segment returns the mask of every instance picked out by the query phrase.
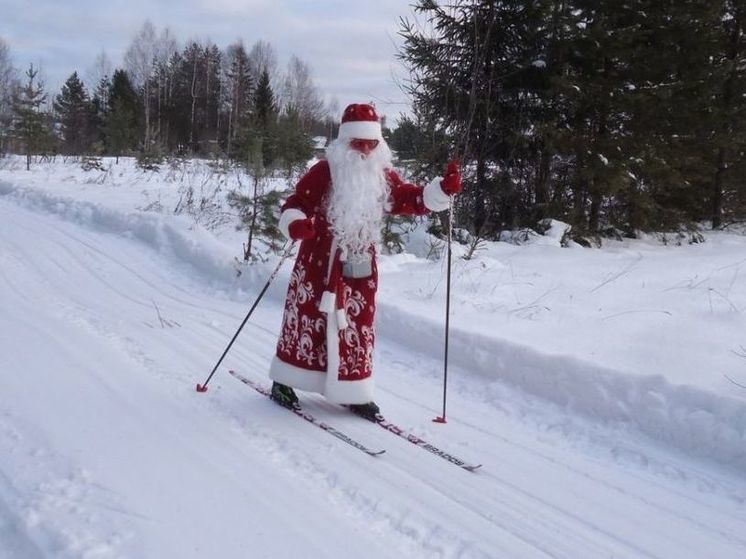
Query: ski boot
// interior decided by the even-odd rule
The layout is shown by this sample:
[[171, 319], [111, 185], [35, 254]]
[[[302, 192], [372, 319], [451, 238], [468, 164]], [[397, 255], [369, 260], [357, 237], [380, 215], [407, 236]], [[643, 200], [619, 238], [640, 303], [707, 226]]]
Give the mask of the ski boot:
[[277, 382], [273, 382], [270, 398], [280, 405], [289, 409], [292, 409], [298, 405], [299, 400], [293, 389], [286, 385]]
[[348, 406], [351, 411], [363, 418], [373, 422], [378, 422], [384, 419], [382, 415], [381, 415], [379, 407], [373, 402], [369, 402], [365, 404], [353, 404]]

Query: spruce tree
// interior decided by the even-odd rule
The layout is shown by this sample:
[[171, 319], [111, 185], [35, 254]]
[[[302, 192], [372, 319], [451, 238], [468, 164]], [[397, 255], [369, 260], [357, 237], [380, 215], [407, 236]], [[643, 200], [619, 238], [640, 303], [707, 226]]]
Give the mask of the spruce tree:
[[404, 42], [400, 57], [410, 66], [413, 78], [409, 88], [414, 100], [415, 113], [424, 134], [433, 140], [425, 151], [422, 172], [431, 175], [441, 172], [445, 161], [454, 156], [460, 157], [468, 173], [465, 191], [458, 201], [461, 224], [479, 235], [495, 234], [503, 228], [519, 225], [529, 218], [525, 201], [529, 194], [534, 139], [537, 129], [532, 117], [539, 85], [535, 77], [541, 57], [540, 43], [535, 40], [536, 30], [543, 28], [542, 3], [529, 4], [516, 0], [497, 3], [485, 1], [459, 1], [446, 5], [430, 0], [419, 0], [414, 10], [429, 23], [426, 28], [405, 20], [401, 32]]
[[79, 78], [77, 72], [74, 72], [65, 83], [56, 98], [53, 105], [60, 128], [59, 129], [62, 136], [62, 144], [64, 153], [82, 155], [89, 151], [92, 140], [92, 133], [91, 129], [93, 116], [92, 106], [83, 83]]
[[404, 21], [401, 32], [404, 41], [400, 56], [411, 69], [411, 90], [418, 129], [430, 140], [417, 155], [419, 166], [432, 176], [451, 153], [459, 153], [465, 162], [466, 188], [456, 204], [459, 223], [477, 234], [494, 234], [504, 227], [532, 226], [543, 217], [560, 217], [591, 236], [615, 228], [633, 236], [636, 231], [691, 227], [706, 219], [715, 226], [746, 213], [746, 188], [741, 178], [746, 172], [746, 112], [741, 101], [746, 93], [746, 46], [743, 39], [744, 3], [733, 0], [544, 0], [528, 3], [522, 1], [456, 0], [447, 4], [431, 0], [418, 0], [414, 11], [424, 19], [425, 25]]
[[723, 180], [738, 161], [737, 150], [731, 151], [745, 131], [743, 119], [739, 120], [737, 106], [728, 95], [728, 83], [738, 84], [738, 71], [734, 74], [729, 71], [739, 66], [728, 62], [730, 57], [738, 58], [737, 50], [728, 52], [728, 18], [723, 15], [726, 2], [710, 2], [703, 0], [673, 1], [638, 0], [636, 29], [637, 40], [631, 41], [629, 60], [645, 62], [630, 65], [626, 90], [627, 105], [624, 109], [626, 141], [623, 147], [630, 179], [617, 203], [627, 211], [630, 229], [675, 229], [682, 226], [689, 228], [704, 220], [711, 220], [716, 228], [719, 224], [727, 181]]
[[399, 160], [413, 160], [421, 148], [421, 144], [425, 141], [420, 130], [411, 117], [404, 115], [400, 119], [396, 128], [392, 130], [390, 136], [387, 140], [391, 148], [396, 154]]
[[247, 132], [243, 144], [247, 148], [252, 143], [251, 136], [255, 134], [261, 139], [261, 151], [264, 165], [270, 168], [278, 157], [277, 148], [277, 108], [274, 93], [271, 87], [269, 71], [265, 69], [260, 76], [254, 96], [254, 130]]
[[267, 129], [276, 117], [277, 111], [275, 96], [270, 83], [270, 76], [268, 71], [264, 70], [260, 76], [254, 96], [254, 108], [256, 125], [261, 129]]

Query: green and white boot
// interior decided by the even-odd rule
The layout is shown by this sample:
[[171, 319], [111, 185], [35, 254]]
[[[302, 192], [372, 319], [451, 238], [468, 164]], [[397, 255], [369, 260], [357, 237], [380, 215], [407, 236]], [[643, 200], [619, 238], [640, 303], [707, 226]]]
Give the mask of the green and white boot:
[[277, 382], [273, 382], [270, 398], [280, 405], [289, 409], [293, 408], [298, 404], [299, 400], [293, 389], [286, 385]]

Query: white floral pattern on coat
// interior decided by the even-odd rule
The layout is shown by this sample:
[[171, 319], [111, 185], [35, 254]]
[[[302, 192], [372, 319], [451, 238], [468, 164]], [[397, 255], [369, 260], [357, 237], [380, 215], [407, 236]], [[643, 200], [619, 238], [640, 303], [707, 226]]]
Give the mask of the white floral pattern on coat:
[[352, 289], [349, 285], [344, 285], [344, 310], [348, 318], [348, 326], [340, 332], [343, 342], [341, 346], [344, 350], [340, 356], [339, 377], [358, 376], [368, 377], [372, 372], [372, 356], [374, 344], [373, 327], [362, 324], [358, 330], [358, 317], [370, 304], [361, 291]]
[[281, 335], [278, 341], [278, 353], [290, 354], [295, 347], [295, 359], [311, 366], [316, 363], [320, 367], [326, 367], [326, 347], [314, 343], [312, 336], [313, 332], [320, 333], [324, 332], [326, 322], [323, 317], [312, 319], [305, 315], [299, 315], [299, 307], [314, 300], [314, 291], [312, 282], [306, 280], [306, 268], [299, 262], [291, 274], [286, 302]]

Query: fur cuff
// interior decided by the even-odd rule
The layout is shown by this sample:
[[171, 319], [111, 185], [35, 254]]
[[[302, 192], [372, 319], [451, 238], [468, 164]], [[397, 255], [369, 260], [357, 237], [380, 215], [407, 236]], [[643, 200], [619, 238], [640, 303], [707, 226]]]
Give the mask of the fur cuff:
[[285, 237], [291, 240], [290, 235], [288, 229], [290, 224], [294, 221], [302, 219], [307, 219], [305, 213], [300, 210], [293, 208], [288, 208], [281, 213], [278, 225], [278, 227]]
[[443, 211], [449, 207], [450, 197], [441, 188], [442, 177], [435, 177], [423, 190], [423, 200], [424, 204], [430, 211], [437, 212]]

